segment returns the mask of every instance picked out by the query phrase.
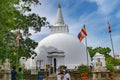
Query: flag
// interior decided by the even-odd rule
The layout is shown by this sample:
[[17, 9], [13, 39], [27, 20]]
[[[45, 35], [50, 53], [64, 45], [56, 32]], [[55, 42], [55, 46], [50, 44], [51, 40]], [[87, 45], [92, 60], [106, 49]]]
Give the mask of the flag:
[[20, 34], [20, 30], [17, 31], [16, 41], [16, 45], [20, 44], [19, 43]]
[[108, 28], [109, 34], [111, 32], [111, 28], [109, 22], [108, 23]]
[[84, 33], [85, 36], [87, 36], [87, 34], [86, 30], [85, 25], [84, 25], [81, 31], [83, 33]]
[[83, 33], [81, 31], [78, 35], [78, 39], [80, 40], [80, 43], [84, 38], [85, 37]]
[[85, 25], [84, 25], [81, 30], [79, 34], [78, 33], [78, 38], [80, 41], [81, 42], [87, 35], [86, 28], [85, 30]]

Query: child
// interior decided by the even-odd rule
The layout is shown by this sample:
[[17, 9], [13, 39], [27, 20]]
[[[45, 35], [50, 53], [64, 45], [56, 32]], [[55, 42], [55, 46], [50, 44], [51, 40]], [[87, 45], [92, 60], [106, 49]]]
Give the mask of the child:
[[18, 76], [18, 80], [23, 80], [23, 75], [22, 68], [19, 68], [17, 75]]

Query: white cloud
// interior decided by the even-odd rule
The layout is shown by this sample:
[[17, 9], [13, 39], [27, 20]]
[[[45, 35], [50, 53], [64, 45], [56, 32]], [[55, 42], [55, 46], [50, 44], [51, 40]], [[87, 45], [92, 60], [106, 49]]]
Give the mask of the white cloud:
[[[47, 2], [47, 0], [41, 0], [42, 5], [36, 6], [37, 7], [33, 6], [32, 8], [32, 12], [39, 14], [41, 17], [47, 17], [47, 20], [52, 24], [54, 24], [55, 20], [54, 22], [55, 19], [56, 13], [56, 11], [54, 10], [57, 10], [57, 6], [56, 9], [55, 8], [54, 6]], [[53, 19], [53, 18], [54, 18], [54, 19]]]
[[118, 6], [119, 0], [89, 0], [87, 1], [94, 2], [98, 5], [98, 12], [104, 14], [109, 14], [113, 11], [115, 10], [116, 6]]

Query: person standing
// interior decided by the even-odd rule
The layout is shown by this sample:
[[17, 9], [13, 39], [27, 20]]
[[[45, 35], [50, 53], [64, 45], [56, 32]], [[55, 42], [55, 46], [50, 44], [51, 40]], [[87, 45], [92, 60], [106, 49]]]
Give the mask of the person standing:
[[16, 68], [15, 65], [12, 69], [11, 74], [11, 80], [17, 80], [17, 75]]
[[71, 80], [69, 72], [66, 70], [65, 72], [64, 79], [62, 80]]
[[57, 78], [57, 80], [61, 80], [61, 75], [62, 74], [58, 73]]
[[22, 68], [19, 68], [18, 73], [17, 71], [17, 76], [18, 80], [23, 80], [23, 75]]

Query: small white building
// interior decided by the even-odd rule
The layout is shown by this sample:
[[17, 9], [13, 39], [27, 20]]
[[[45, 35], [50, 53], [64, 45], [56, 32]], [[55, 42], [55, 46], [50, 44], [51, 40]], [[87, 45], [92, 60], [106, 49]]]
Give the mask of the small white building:
[[106, 66], [105, 57], [103, 54], [97, 53], [96, 53], [93, 58], [93, 61], [92, 62], [95, 67], [96, 67], [96, 64], [98, 57], [102, 63], [102, 67], [105, 67]]

